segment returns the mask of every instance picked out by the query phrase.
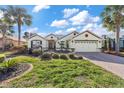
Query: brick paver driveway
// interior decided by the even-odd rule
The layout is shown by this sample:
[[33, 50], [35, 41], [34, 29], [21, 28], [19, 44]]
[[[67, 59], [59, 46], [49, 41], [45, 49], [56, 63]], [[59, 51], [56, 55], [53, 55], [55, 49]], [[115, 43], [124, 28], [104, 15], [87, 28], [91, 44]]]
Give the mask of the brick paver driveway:
[[124, 57], [121, 57], [108, 54], [100, 53], [76, 53], [76, 54], [84, 56], [84, 57], [92, 62], [97, 65], [100, 66], [105, 69], [123, 78], [124, 80]]

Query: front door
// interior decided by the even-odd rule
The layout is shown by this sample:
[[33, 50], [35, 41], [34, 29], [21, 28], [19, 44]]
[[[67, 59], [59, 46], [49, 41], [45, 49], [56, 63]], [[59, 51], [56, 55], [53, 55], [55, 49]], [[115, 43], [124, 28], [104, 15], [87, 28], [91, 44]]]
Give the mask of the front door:
[[49, 43], [48, 47], [49, 45], [49, 49], [55, 49], [55, 42], [56, 41], [52, 40], [47, 41], [49, 42], [48, 45]]

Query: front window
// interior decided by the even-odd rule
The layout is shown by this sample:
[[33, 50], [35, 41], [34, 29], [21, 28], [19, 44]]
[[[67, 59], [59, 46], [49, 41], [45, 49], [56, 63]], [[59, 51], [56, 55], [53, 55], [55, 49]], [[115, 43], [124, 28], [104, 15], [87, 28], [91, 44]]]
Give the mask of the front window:
[[37, 40], [33, 40], [32, 42], [32, 46], [33, 48], [37, 48], [41, 46], [42, 42], [43, 41]]

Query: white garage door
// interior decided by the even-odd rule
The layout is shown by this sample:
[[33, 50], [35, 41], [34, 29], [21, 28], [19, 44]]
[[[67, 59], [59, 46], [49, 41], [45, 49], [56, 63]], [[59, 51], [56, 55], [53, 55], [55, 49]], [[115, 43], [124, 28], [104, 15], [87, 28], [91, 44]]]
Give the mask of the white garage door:
[[98, 44], [97, 46], [98, 41], [75, 41], [75, 47], [74, 45], [75, 49], [75, 52], [99, 52], [101, 51], [97, 48]]

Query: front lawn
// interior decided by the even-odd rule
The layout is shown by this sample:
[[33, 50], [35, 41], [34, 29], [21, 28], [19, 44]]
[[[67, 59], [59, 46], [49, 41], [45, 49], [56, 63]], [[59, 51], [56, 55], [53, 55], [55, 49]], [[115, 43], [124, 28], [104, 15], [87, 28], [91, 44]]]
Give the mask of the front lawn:
[[7, 51], [3, 52], [0, 52], [0, 54], [3, 54], [7, 56], [8, 55], [14, 54], [16, 51]]
[[95, 65], [88, 61], [84, 60], [67, 60], [55, 59], [57, 60], [44, 61], [30, 62], [32, 63], [34, 67], [32, 71], [24, 76], [20, 78], [3, 85], [1, 87], [37, 87], [58, 87], [62, 88], [66, 87], [68, 88], [75, 87], [73, 88], [92, 87], [124, 87], [124, 80], [115, 75], [114, 75]]

